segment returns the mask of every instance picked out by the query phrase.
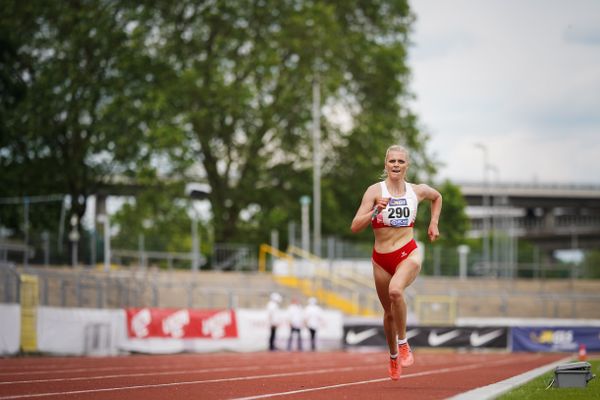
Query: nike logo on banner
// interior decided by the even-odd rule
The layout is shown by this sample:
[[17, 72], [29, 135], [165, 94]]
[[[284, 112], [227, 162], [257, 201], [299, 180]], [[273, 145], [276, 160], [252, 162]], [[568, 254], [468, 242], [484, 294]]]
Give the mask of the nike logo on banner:
[[379, 329], [375, 328], [372, 328], [356, 333], [352, 330], [349, 330], [346, 335], [346, 343], [352, 345], [360, 343], [373, 336], [377, 335]]
[[412, 338], [413, 337], [417, 336], [420, 332], [420, 330], [418, 329], [410, 329], [412, 330], [407, 330], [406, 335], [406, 340], [408, 340]]
[[503, 329], [499, 329], [487, 333], [480, 336], [478, 331], [472, 332], [470, 336], [470, 342], [471, 346], [476, 347], [482, 346], [482, 345], [491, 341], [499, 337], [504, 333]]
[[454, 330], [438, 335], [436, 331], [432, 330], [428, 337], [428, 342], [430, 346], [435, 347], [439, 346], [457, 337], [461, 334], [461, 330]]

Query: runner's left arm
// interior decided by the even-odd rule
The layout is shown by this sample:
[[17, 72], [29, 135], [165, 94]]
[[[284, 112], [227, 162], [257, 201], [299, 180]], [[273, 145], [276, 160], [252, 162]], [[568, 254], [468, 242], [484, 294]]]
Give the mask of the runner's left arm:
[[417, 193], [419, 197], [419, 201], [424, 200], [431, 200], [431, 217], [428, 229], [428, 236], [431, 242], [435, 241], [439, 236], [439, 230], [438, 225], [441, 212], [442, 208], [442, 195], [438, 191], [431, 187], [425, 184], [417, 185], [418, 189]]

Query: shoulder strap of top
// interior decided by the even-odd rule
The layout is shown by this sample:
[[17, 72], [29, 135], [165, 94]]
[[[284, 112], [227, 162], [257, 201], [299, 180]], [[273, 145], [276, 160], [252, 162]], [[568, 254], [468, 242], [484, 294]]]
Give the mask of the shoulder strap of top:
[[381, 181], [380, 183], [381, 189], [381, 194], [382, 198], [386, 198], [391, 197], [386, 184], [385, 181]]
[[405, 182], [406, 188], [406, 195], [410, 195], [415, 198], [417, 198], [417, 196], [413, 188], [411, 183], [407, 182]]

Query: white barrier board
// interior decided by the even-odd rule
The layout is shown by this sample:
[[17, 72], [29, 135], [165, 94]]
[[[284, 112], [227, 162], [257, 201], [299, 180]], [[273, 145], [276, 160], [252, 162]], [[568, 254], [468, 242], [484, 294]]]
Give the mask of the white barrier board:
[[18, 353], [20, 346], [20, 304], [3, 304], [0, 304], [0, 355], [9, 355]]
[[124, 310], [113, 310], [78, 308], [59, 308], [38, 306], [37, 334], [38, 350], [44, 353], [72, 355], [115, 355], [119, 353], [118, 344], [126, 338]]

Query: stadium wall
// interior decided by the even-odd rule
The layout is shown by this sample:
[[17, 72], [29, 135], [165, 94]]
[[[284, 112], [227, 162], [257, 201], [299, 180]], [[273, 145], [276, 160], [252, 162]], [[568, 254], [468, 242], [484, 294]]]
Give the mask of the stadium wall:
[[[0, 355], [15, 355], [21, 350], [54, 355], [81, 355], [106, 356], [130, 353], [165, 354], [187, 352], [237, 351], [241, 352], [266, 351], [269, 332], [266, 311], [253, 309], [183, 309], [147, 308], [125, 309], [97, 309], [38, 307], [35, 334], [37, 338], [36, 350], [27, 349], [23, 344], [22, 310], [19, 304], [0, 304]], [[408, 326], [407, 333], [414, 347], [501, 350], [543, 352], [576, 352], [580, 344], [584, 344], [589, 352], [600, 352], [600, 320], [515, 319], [495, 318], [457, 320], [457, 324], [451, 326], [415, 325]], [[386, 343], [381, 322], [378, 318], [344, 318], [339, 311], [325, 310], [323, 317], [323, 324], [318, 336], [318, 350], [331, 350], [371, 347], [386, 348]], [[285, 350], [290, 330], [285, 323], [278, 329], [276, 345]], [[308, 350], [308, 332], [303, 331], [304, 348]]]

